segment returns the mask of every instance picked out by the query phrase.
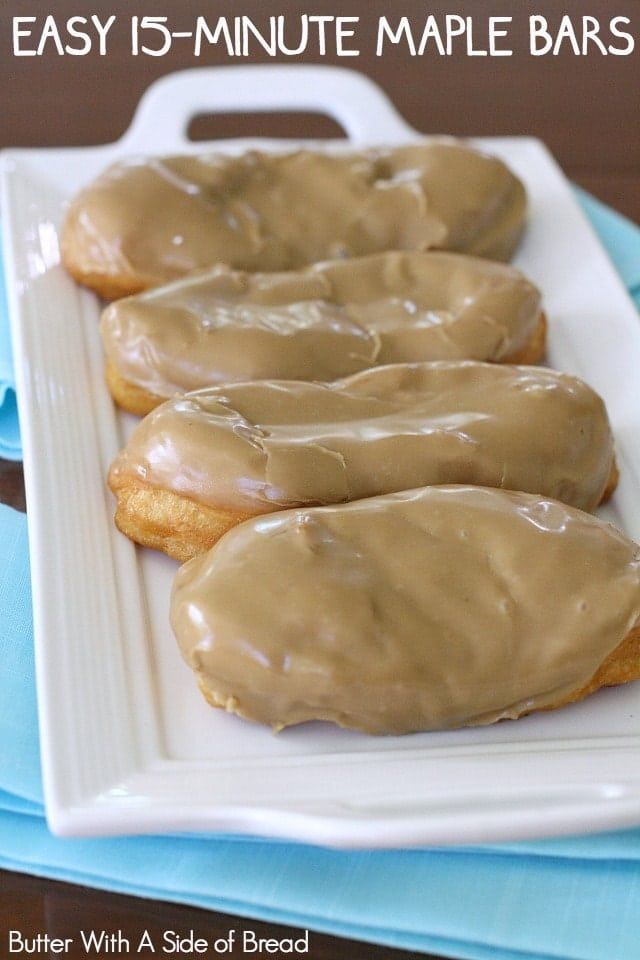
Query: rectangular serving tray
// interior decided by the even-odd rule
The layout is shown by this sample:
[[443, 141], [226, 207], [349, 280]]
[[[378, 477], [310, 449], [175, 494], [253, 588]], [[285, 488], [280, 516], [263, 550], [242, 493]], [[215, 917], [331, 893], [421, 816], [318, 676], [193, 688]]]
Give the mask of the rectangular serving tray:
[[[102, 304], [68, 277], [59, 262], [59, 232], [67, 200], [112, 161], [134, 153], [291, 148], [292, 142], [230, 141], [193, 145], [184, 133], [191, 116], [203, 111], [301, 109], [328, 113], [345, 127], [349, 145], [397, 144], [423, 138], [406, 125], [379, 89], [360, 75], [333, 67], [221, 67], [187, 72], [161, 79], [145, 94], [129, 132], [116, 144], [96, 148], [5, 151], [3, 158], [1, 208], [28, 501], [39, 711], [47, 818], [54, 833], [66, 835], [204, 831], [261, 835], [345, 847], [380, 847], [471, 843], [607, 829], [640, 823], [640, 683], [605, 691], [563, 710], [484, 728], [378, 739], [317, 723], [287, 730], [279, 735], [207, 707], [179, 654], [168, 624], [169, 593], [176, 564], [165, 556], [134, 547], [112, 525], [114, 504], [105, 484], [106, 470], [135, 420], [116, 411], [105, 386], [97, 323]], [[640, 540], [640, 326], [636, 310], [555, 161], [541, 143], [531, 138], [478, 138], [473, 144], [504, 159], [525, 182], [530, 198], [530, 222], [515, 262], [541, 287], [550, 324], [548, 363], [587, 380], [606, 400], [615, 434], [621, 484], [604, 515]], [[344, 149], [342, 140], [313, 145], [330, 151]]]

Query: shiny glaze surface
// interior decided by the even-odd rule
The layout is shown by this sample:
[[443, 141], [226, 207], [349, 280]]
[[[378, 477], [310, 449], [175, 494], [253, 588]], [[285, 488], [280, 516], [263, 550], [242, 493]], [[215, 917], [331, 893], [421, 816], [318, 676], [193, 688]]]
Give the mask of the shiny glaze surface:
[[63, 250], [81, 274], [130, 277], [139, 290], [221, 262], [246, 271], [287, 270], [321, 260], [396, 249], [421, 250], [439, 248], [508, 260], [522, 231], [526, 200], [523, 186], [501, 161], [484, 155], [451, 139], [391, 149], [373, 149], [332, 155], [304, 150], [277, 155], [252, 150], [238, 156], [216, 154], [146, 159], [135, 158], [112, 166], [73, 201], [67, 216], [63, 237]]
[[164, 403], [142, 421], [114, 463], [109, 477], [115, 489], [133, 481], [172, 491], [211, 506], [253, 513], [306, 504], [335, 503], [430, 484], [459, 482], [521, 490], [551, 496], [584, 509], [595, 508], [610, 477], [614, 445], [602, 400], [580, 380], [542, 368], [448, 361], [380, 367], [328, 384], [293, 381], [259, 381], [209, 389]]
[[208, 386], [243, 380], [275, 378], [332, 380], [375, 365], [425, 360], [464, 359], [499, 361], [523, 347], [531, 338], [540, 320], [540, 293], [519, 271], [507, 266], [453, 254], [394, 253], [330, 262], [287, 273], [249, 274], [220, 267], [184, 281], [113, 303], [103, 314], [101, 330], [107, 356], [122, 379], [163, 398]]
[[229, 711], [279, 728], [317, 718], [374, 733], [399, 733], [488, 723], [561, 703], [585, 685], [640, 617], [640, 555], [638, 546], [607, 523], [556, 502], [524, 494], [456, 485], [426, 488], [337, 506], [295, 510], [248, 521], [226, 534], [212, 550], [182, 566], [177, 575], [172, 596], [171, 621], [182, 651], [208, 698]]

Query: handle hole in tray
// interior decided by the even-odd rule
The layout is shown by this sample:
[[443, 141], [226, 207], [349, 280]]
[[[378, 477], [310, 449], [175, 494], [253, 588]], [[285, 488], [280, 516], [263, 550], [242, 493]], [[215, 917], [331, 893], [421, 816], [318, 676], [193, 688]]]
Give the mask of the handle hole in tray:
[[246, 112], [215, 114], [198, 114], [191, 119], [187, 131], [188, 138], [193, 141], [261, 137], [276, 139], [344, 139], [345, 131], [336, 121], [324, 114], [304, 111], [287, 111], [285, 112]]

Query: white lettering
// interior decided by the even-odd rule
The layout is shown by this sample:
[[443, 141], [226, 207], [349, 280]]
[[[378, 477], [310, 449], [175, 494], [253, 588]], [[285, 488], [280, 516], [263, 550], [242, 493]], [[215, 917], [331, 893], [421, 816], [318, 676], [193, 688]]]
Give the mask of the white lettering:
[[155, 954], [155, 947], [152, 940], [148, 930], [145, 929], [144, 933], [143, 933], [137, 946], [136, 953], [140, 954], [144, 950], [149, 950]]
[[511, 23], [513, 18], [510, 16], [493, 16], [489, 18], [489, 51], [491, 56], [513, 56], [513, 50], [506, 48], [502, 49], [498, 47], [497, 42], [498, 38], [508, 37], [508, 29], [498, 29], [498, 24], [507, 24]]
[[399, 44], [404, 35], [411, 56], [416, 56], [416, 49], [408, 17], [406, 16], [401, 17], [399, 23], [397, 30], [393, 31], [386, 16], [382, 16], [379, 20], [378, 27], [376, 51], [376, 56], [382, 56], [384, 47], [385, 37], [393, 44]]
[[107, 935], [104, 930], [99, 935], [93, 930], [87, 934], [83, 931], [79, 931], [85, 952], [92, 950], [96, 952], [100, 951]]
[[309, 931], [307, 930], [302, 937], [294, 940], [293, 938], [284, 938], [279, 940], [274, 938], [258, 938], [253, 930], [243, 930], [243, 948], [245, 953], [290, 954], [299, 954], [308, 953], [309, 949]]
[[243, 37], [242, 54], [246, 57], [249, 53], [249, 34], [253, 35], [263, 49], [267, 52], [269, 56], [274, 57], [277, 52], [276, 46], [275, 25], [276, 18], [273, 16], [269, 17], [270, 32], [270, 36], [268, 40], [265, 38], [249, 17], [242, 17], [243, 31]]
[[52, 39], [59, 55], [64, 55], [64, 49], [59, 34], [55, 19], [53, 15], [48, 15], [45, 20], [44, 26], [37, 49], [37, 55], [41, 56], [49, 39]]
[[76, 29], [76, 24], [81, 25], [86, 25], [87, 21], [85, 17], [77, 16], [73, 16], [67, 22], [67, 31], [71, 37], [79, 39], [83, 41], [82, 47], [72, 47], [67, 43], [64, 49], [67, 54], [75, 56], [83, 56], [90, 52], [91, 48], [91, 40], [89, 34], [83, 31]]
[[348, 29], [344, 24], [351, 23], [356, 23], [361, 19], [357, 16], [338, 16], [336, 19], [336, 51], [338, 56], [359, 56], [360, 51], [357, 49], [347, 49], [344, 45], [344, 39], [355, 36], [355, 29]]
[[446, 49], [449, 56], [452, 54], [453, 46], [453, 38], [464, 35], [466, 28], [466, 19], [456, 14], [450, 14], [445, 17], [446, 25], [447, 45]]
[[617, 16], [612, 19], [610, 23], [610, 28], [613, 35], [621, 39], [626, 40], [626, 47], [622, 49], [609, 45], [609, 52], [614, 55], [629, 55], [635, 50], [635, 41], [633, 36], [627, 32], [618, 29], [618, 22], [629, 26], [630, 22], [628, 17]]
[[[141, 53], [149, 56], [160, 57], [166, 54], [171, 47], [172, 43], [172, 38], [171, 33], [166, 25], [167, 17], [159, 16], [145, 16], [141, 17], [133, 16], [131, 22], [132, 48], [132, 53], [135, 57]], [[139, 40], [141, 31], [155, 31], [160, 33], [162, 37], [162, 41], [160, 46], [156, 48], [149, 47], [144, 45], [140, 46]]]
[[309, 17], [309, 23], [315, 23], [318, 27], [318, 32], [319, 54], [323, 57], [326, 53], [326, 24], [329, 22], [333, 22], [335, 18], [333, 16], [325, 15], [313, 15]]
[[9, 953], [20, 952], [24, 949], [22, 936], [21, 932], [17, 930], [9, 930]]
[[36, 56], [36, 51], [32, 49], [23, 49], [20, 38], [31, 36], [31, 30], [25, 30], [21, 29], [22, 25], [28, 23], [35, 23], [37, 17], [30, 16], [26, 17], [13, 17], [13, 52], [14, 56]]
[[[545, 16], [539, 15], [533, 15], [529, 17], [530, 31], [530, 54], [533, 56], [542, 56], [549, 52], [553, 44], [553, 40], [547, 28], [548, 24]], [[538, 44], [538, 38], [543, 38], [543, 47]]]
[[227, 938], [219, 938], [214, 941], [212, 946], [214, 951], [219, 954], [227, 953], [231, 953], [235, 944], [236, 930], [232, 928], [229, 931]]
[[40, 933], [33, 937], [24, 937], [20, 931], [16, 930], [9, 930], [9, 953], [45, 954], [47, 955], [52, 954], [68, 953], [70, 946], [73, 942], [73, 938], [60, 938], [52, 937], [47, 933]]
[[574, 54], [580, 55], [580, 47], [578, 43], [572, 21], [569, 15], [563, 15], [553, 49], [553, 56], [558, 55], [561, 47], [565, 39], [568, 39], [572, 47]]
[[217, 44], [222, 36], [227, 50], [227, 54], [231, 57], [235, 56], [235, 51], [233, 43], [226, 18], [219, 17], [214, 32], [210, 29], [207, 21], [204, 16], [198, 16], [196, 21], [194, 51], [196, 57], [200, 56], [201, 52], [203, 39], [210, 44]]
[[106, 41], [107, 35], [116, 20], [116, 15], [111, 15], [105, 23], [103, 24], [97, 15], [92, 15], [91, 20], [95, 28], [99, 38], [99, 56], [105, 56], [107, 52], [107, 46]]
[[277, 19], [278, 23], [278, 47], [281, 52], [288, 56], [295, 56], [307, 49], [309, 30], [308, 23], [308, 18], [305, 14], [300, 18], [301, 22], [300, 42], [297, 48], [289, 48], [286, 43], [285, 32], [285, 15], [279, 15]]
[[193, 953], [202, 954], [206, 952], [208, 948], [208, 941], [203, 938], [196, 937], [193, 928], [186, 937], [182, 937], [173, 930], [165, 931], [163, 937], [164, 946], [163, 953], [168, 954], [173, 954], [175, 953], [184, 955]]
[[587, 56], [588, 50], [588, 46], [590, 41], [594, 42], [603, 55], [607, 55], [608, 51], [605, 45], [599, 36], [600, 28], [599, 21], [594, 16], [583, 16], [582, 54]]
[[80, 935], [84, 949], [86, 954], [98, 954], [103, 952], [120, 954], [130, 952], [130, 943], [127, 937], [124, 936], [121, 930], [109, 933], [103, 930], [98, 933], [94, 930], [88, 931], [80, 930]]
[[430, 39], [434, 39], [439, 55], [445, 56], [445, 49], [435, 15], [431, 14], [427, 18], [424, 29], [417, 52], [419, 56], [424, 55], [427, 44]]

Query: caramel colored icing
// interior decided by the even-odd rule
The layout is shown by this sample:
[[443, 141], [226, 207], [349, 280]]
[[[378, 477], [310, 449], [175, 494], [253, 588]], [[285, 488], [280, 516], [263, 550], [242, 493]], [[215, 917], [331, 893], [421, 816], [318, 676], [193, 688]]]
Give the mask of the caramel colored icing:
[[221, 262], [248, 271], [280, 271], [331, 258], [373, 253], [393, 249], [422, 250], [438, 248], [508, 260], [521, 233], [526, 202], [524, 187], [502, 162], [453, 141], [436, 141], [401, 148], [330, 154], [303, 150], [279, 155], [254, 151], [235, 156], [220, 154], [130, 160], [114, 165], [75, 198], [68, 212], [62, 239], [64, 257], [77, 276], [130, 278], [131, 293]]
[[612, 526], [557, 502], [523, 494], [476, 487], [446, 486], [420, 489], [336, 506], [293, 510], [248, 521], [227, 533], [211, 551], [185, 564], [176, 575], [171, 608], [172, 623], [182, 651], [209, 699], [225, 709], [278, 728], [318, 718], [372, 733], [401, 733], [487, 723], [562, 703], [583, 687], [640, 618], [640, 549]]
[[298, 505], [334, 503], [431, 484], [461, 482], [541, 493], [589, 510], [597, 506], [610, 475], [613, 455], [612, 438], [604, 405], [598, 395], [578, 379], [545, 369], [466, 362], [439, 362], [376, 368], [330, 384], [283, 381], [249, 382], [204, 390], [162, 404], [141, 422], [111, 469], [111, 481], [116, 489], [136, 480], [154, 488], [167, 489], [207, 505], [252, 514]]
[[465, 359], [500, 361], [522, 348], [531, 338], [540, 320], [540, 293], [514, 268], [460, 255], [439, 253], [390, 253], [320, 264], [292, 273], [248, 274], [221, 267], [174, 284], [114, 303], [104, 312], [101, 327], [106, 354], [121, 378], [161, 398], [170, 397], [207, 386], [243, 380], [278, 378], [329, 381], [378, 364], [424, 360]]

